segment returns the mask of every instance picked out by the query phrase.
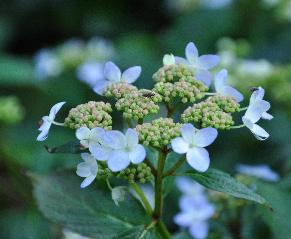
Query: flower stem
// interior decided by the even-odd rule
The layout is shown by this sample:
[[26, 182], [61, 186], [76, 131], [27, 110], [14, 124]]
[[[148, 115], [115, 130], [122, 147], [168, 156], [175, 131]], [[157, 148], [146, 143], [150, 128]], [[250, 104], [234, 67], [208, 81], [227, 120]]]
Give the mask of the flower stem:
[[171, 235], [167, 229], [164, 223], [162, 222], [164, 221], [159, 220], [157, 224], [157, 227], [158, 231], [162, 237], [164, 239], [171, 239]]
[[141, 200], [143, 204], [148, 215], [152, 215], [153, 212], [150, 204], [148, 200], [143, 192], [139, 186], [135, 183], [131, 183], [130, 185], [132, 188], [137, 194]]
[[231, 126], [230, 129], [236, 129], [241, 128], [246, 126], [243, 124], [241, 125], [235, 126]]
[[204, 93], [204, 95], [212, 96], [217, 94], [216, 93], [212, 93], [211, 92], [207, 93]]
[[239, 109], [240, 112], [243, 111], [247, 110], [248, 108], [249, 107], [244, 107]]
[[60, 123], [55, 121], [52, 121], [52, 124], [59, 126], [64, 126], [64, 123]]
[[185, 162], [185, 158], [183, 157], [181, 157], [173, 166], [173, 167], [168, 170], [168, 171], [164, 173], [163, 177], [172, 176], [170, 175], [174, 174], [179, 167], [183, 165], [182, 164]]

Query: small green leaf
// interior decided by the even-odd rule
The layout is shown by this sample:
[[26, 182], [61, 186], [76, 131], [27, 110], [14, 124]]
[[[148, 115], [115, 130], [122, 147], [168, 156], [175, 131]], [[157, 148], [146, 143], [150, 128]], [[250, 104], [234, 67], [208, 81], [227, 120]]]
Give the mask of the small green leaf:
[[111, 239], [116, 238], [123, 238], [119, 236], [130, 232], [132, 233], [140, 228], [150, 224], [150, 219], [145, 213], [143, 209], [137, 201], [132, 198], [129, 194], [125, 201], [121, 202], [118, 208], [112, 200], [109, 190], [101, 183], [96, 183], [85, 189], [80, 189], [79, 185], [81, 181], [78, 177], [65, 173], [61, 175], [55, 175], [42, 177], [38, 177], [34, 184], [34, 193], [39, 207], [46, 217], [62, 226], [85, 236], [93, 238]]
[[190, 176], [199, 183], [207, 188], [217, 191], [221, 192], [226, 193], [235, 197], [250, 200], [258, 203], [267, 205], [267, 203], [265, 199], [261, 196], [256, 193], [243, 184], [232, 177], [228, 174], [218, 170], [214, 169], [209, 169], [208, 171], [204, 173], [194, 172], [188, 172], [184, 174]]
[[51, 148], [45, 145], [46, 150], [50, 153], [63, 153], [78, 154], [86, 151], [79, 142], [80, 141], [71, 141], [67, 143], [56, 147]]

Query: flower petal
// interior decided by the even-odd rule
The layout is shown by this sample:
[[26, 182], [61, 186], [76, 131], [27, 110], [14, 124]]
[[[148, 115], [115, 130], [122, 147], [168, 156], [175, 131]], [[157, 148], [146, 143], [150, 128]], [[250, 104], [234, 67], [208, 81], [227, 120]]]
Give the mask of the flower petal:
[[43, 116], [42, 119], [42, 123], [38, 129], [40, 131], [42, 131], [50, 127], [52, 123], [49, 121], [49, 117], [47, 116]]
[[258, 89], [253, 92], [250, 98], [250, 102], [251, 104], [257, 100], [262, 100], [264, 96], [265, 92], [265, 91], [262, 87], [258, 87]]
[[263, 128], [256, 124], [254, 124], [251, 130], [254, 135], [256, 138], [257, 139], [261, 141], [266, 140], [270, 136]]
[[214, 84], [216, 92], [219, 92], [221, 88], [222, 89], [226, 84], [227, 86], [227, 81], [228, 73], [226, 69], [222, 69], [222, 70], [218, 72], [215, 76]]
[[189, 42], [191, 43], [188, 43], [185, 49], [185, 53], [186, 57], [190, 64], [192, 64], [197, 65], [198, 55], [198, 50], [193, 42]]
[[136, 81], [140, 75], [141, 74], [141, 70], [142, 70], [140, 66], [133, 66], [135, 67], [131, 67], [126, 70], [122, 73], [121, 80], [126, 81], [128, 83], [132, 83]]
[[126, 152], [122, 150], [115, 150], [110, 153], [108, 161], [108, 167], [111, 171], [116, 172], [120, 171], [126, 168], [130, 163], [129, 154]]
[[135, 146], [134, 150], [130, 151], [129, 154], [129, 159], [132, 163], [137, 164], [141, 163], [145, 159], [146, 155], [146, 151], [144, 147], [141, 145], [139, 144]]
[[209, 168], [210, 162], [209, 154], [207, 150], [203, 148], [195, 147], [193, 147], [187, 152], [186, 157], [187, 161], [191, 167], [200, 172], [204, 172]]
[[96, 160], [103, 161], [107, 161], [110, 154], [112, 151], [112, 149], [106, 146], [101, 145], [97, 143], [93, 144], [93, 143], [89, 145], [89, 150], [92, 154]]
[[209, 127], [207, 128], [203, 128], [197, 131], [194, 137], [194, 142], [196, 146], [201, 147], [205, 147], [213, 143], [216, 138], [217, 138], [218, 132], [215, 128]]
[[48, 128], [47, 126], [47, 128], [42, 130], [42, 132], [38, 135], [37, 140], [38, 141], [44, 141], [48, 136], [49, 130], [51, 125], [50, 124]]
[[219, 62], [220, 61], [220, 57], [216, 55], [203, 55], [198, 58], [198, 64], [199, 68], [207, 70], [212, 68], [216, 66]]
[[126, 138], [124, 134], [119, 131], [116, 130], [112, 130], [107, 132], [106, 133], [104, 137], [104, 144], [109, 147], [115, 149], [122, 149], [126, 147]]
[[266, 112], [262, 114], [262, 119], [269, 120], [273, 119], [274, 117], [270, 114]]
[[137, 134], [136, 130], [129, 128], [126, 133], [125, 135], [127, 143], [127, 144], [130, 148], [131, 146], [134, 147], [138, 144], [138, 132]]
[[227, 85], [221, 88], [217, 91], [218, 93], [224, 96], [231, 97], [236, 98], [234, 99], [238, 102], [241, 102], [242, 101], [244, 97], [243, 96], [239, 91], [234, 88], [230, 86]]
[[181, 128], [181, 132], [182, 136], [185, 141], [185, 142], [189, 143], [193, 143], [194, 137], [197, 131], [198, 131], [192, 124], [188, 123], [186, 124], [184, 124]]
[[49, 118], [53, 120], [54, 120], [55, 117], [58, 112], [61, 108], [66, 102], [60, 102], [56, 104], [51, 108], [49, 115]]
[[207, 238], [209, 229], [209, 225], [207, 221], [194, 221], [196, 222], [192, 224], [189, 229], [189, 232], [193, 238], [198, 239], [203, 239]]
[[106, 63], [104, 67], [104, 74], [107, 79], [112, 82], [117, 82], [121, 80], [121, 73], [120, 69], [112, 62], [110, 61]]
[[175, 63], [178, 64], [189, 65], [189, 63], [186, 59], [181, 57], [175, 56]]
[[174, 222], [178, 225], [183, 227], [187, 227], [191, 225], [193, 221], [193, 213], [187, 212], [188, 211], [183, 211], [174, 216]]
[[91, 175], [91, 172], [89, 166], [86, 162], [81, 162], [83, 163], [79, 163], [77, 166], [76, 174], [81, 177], [87, 177]]
[[270, 103], [266, 101], [262, 100], [256, 100], [256, 101], [249, 105], [249, 106], [246, 112], [245, 113], [245, 117], [247, 117], [252, 123], [256, 123], [262, 116], [262, 114], [270, 109]]
[[104, 91], [106, 90], [107, 86], [111, 84], [111, 82], [106, 80], [100, 80], [100, 82], [99, 80], [93, 89], [94, 92], [100, 95], [103, 95]]
[[183, 154], [187, 152], [189, 149], [189, 143], [188, 143], [183, 139], [185, 138], [179, 137], [172, 139], [171, 144], [173, 151], [179, 154]]
[[212, 79], [212, 75], [209, 71], [205, 70], [203, 70], [199, 69], [198, 71], [197, 69], [196, 78], [197, 80], [202, 82], [203, 83], [207, 86], [210, 86]]
[[175, 64], [175, 58], [173, 54], [166, 54], [165, 56], [164, 54], [163, 61], [163, 65], [171, 65]]
[[81, 184], [81, 188], [84, 188], [88, 186], [93, 182], [96, 177], [96, 175], [92, 175], [84, 179], [82, 183]]
[[106, 132], [103, 128], [97, 127], [92, 129], [91, 130], [90, 138], [92, 141], [103, 142], [103, 140], [105, 136]]
[[89, 128], [85, 127], [81, 127], [76, 130], [76, 135], [77, 139], [81, 140], [88, 139], [89, 139], [91, 131]]

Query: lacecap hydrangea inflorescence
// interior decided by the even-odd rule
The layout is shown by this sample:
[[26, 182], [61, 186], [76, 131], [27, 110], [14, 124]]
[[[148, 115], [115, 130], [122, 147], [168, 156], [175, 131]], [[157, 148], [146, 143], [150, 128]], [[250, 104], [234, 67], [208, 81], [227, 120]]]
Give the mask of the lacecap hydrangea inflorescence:
[[[241, 107], [240, 104], [243, 100], [243, 95], [227, 83], [227, 70], [223, 69], [214, 74], [211, 70], [219, 64], [219, 56], [213, 55], [205, 55], [199, 56], [198, 51], [194, 43], [190, 42], [186, 46], [184, 58], [168, 54], [163, 57], [163, 64], [153, 75], [154, 85], [152, 89], [139, 89], [132, 84], [138, 79], [142, 71], [141, 66], [133, 66], [122, 72], [116, 64], [110, 61], [104, 65], [104, 73], [105, 79], [98, 81], [93, 90], [104, 98], [104, 101], [91, 101], [87, 103], [83, 103], [71, 109], [63, 123], [56, 122], [54, 118], [65, 102], [61, 102], [52, 107], [49, 115], [43, 117], [38, 140], [42, 141], [47, 138], [49, 130], [52, 125], [64, 126], [76, 130], [76, 136], [79, 142], [83, 160], [77, 167], [77, 174], [84, 179], [80, 187], [86, 187], [96, 179], [105, 179], [116, 178], [126, 180], [131, 184], [137, 183], [153, 182], [159, 175], [161, 168], [155, 166], [161, 158], [153, 158], [149, 151], [155, 151], [164, 158], [172, 151], [181, 155], [182, 159], [194, 169], [200, 172], [205, 172], [209, 168], [210, 162], [209, 152], [204, 148], [215, 142], [219, 130], [227, 130], [245, 127], [249, 128], [257, 139], [265, 141], [270, 135], [256, 123], [261, 119], [271, 120], [273, 116], [266, 112], [270, 109], [270, 103], [263, 99], [265, 91], [260, 87], [254, 87], [248, 107]], [[236, 125], [233, 115], [243, 113], [242, 124]], [[128, 125], [124, 131], [114, 129], [121, 121], [123, 117], [123, 125]], [[120, 113], [120, 117], [115, 118], [111, 115], [114, 109]], [[167, 108], [166, 114], [162, 115], [162, 108]]]

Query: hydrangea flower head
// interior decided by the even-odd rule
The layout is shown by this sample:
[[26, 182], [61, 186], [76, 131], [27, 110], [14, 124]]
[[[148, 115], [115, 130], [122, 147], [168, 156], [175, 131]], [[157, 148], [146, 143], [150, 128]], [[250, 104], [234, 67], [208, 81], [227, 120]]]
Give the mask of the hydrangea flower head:
[[81, 156], [84, 161], [84, 162], [78, 164], [76, 174], [81, 177], [83, 177], [85, 178], [81, 184], [81, 188], [84, 188], [91, 184], [94, 180], [96, 178], [98, 170], [98, 165], [96, 160], [91, 154], [87, 153], [82, 153]]
[[102, 80], [101, 79], [95, 87], [94, 86], [94, 91], [98, 94], [102, 96], [108, 85], [119, 82], [126, 82], [130, 84], [136, 81], [139, 76], [140, 76], [141, 72], [141, 67], [139, 66], [130, 67], [122, 73], [121, 72], [119, 68], [112, 62], [110, 61], [105, 64], [104, 69], [104, 75], [106, 79]]
[[130, 163], [137, 164], [141, 163], [146, 157], [146, 152], [144, 147], [140, 144], [138, 144], [138, 133], [133, 129], [129, 128], [125, 134], [121, 133], [121, 132], [116, 130], [108, 131], [104, 140], [105, 144], [109, 146], [112, 150], [108, 157], [108, 168], [114, 172], [120, 171], [126, 168]]
[[243, 99], [243, 95], [238, 91], [234, 88], [228, 85], [227, 84], [227, 79], [228, 73], [226, 69], [222, 69], [224, 70], [219, 71], [215, 76], [214, 84], [216, 92], [223, 96], [230, 97], [234, 97], [237, 102], [241, 102]]
[[201, 129], [197, 129], [191, 124], [184, 124], [181, 129], [182, 137], [174, 138], [171, 142], [172, 147], [175, 152], [179, 154], [186, 154], [186, 159], [189, 165], [199, 172], [204, 172], [208, 169], [210, 164], [210, 160], [208, 151], [204, 148], [212, 143], [217, 137], [218, 133], [216, 129], [210, 127]]
[[238, 166], [237, 164], [236, 170], [240, 173], [252, 176], [254, 176], [261, 179], [272, 182], [277, 182], [279, 179], [280, 178], [278, 174], [272, 170], [271, 169], [268, 165], [251, 165], [239, 164]]
[[207, 86], [209, 86], [211, 82], [212, 76], [208, 69], [210, 69], [214, 67], [219, 63], [220, 59], [217, 55], [205, 55], [199, 56], [197, 48], [193, 42], [189, 42], [191, 43], [188, 43], [185, 49], [185, 51], [186, 59], [179, 57], [175, 57], [177, 63], [181, 64], [185, 64], [189, 66], [195, 71], [197, 80], [201, 81], [202, 82]]
[[48, 136], [49, 131], [52, 124], [53, 123], [56, 116], [56, 115], [61, 108], [65, 103], [66, 102], [60, 102], [56, 104], [51, 108], [49, 115], [47, 116], [42, 117], [42, 123], [38, 130], [42, 132], [37, 136], [37, 141], [44, 141]]

